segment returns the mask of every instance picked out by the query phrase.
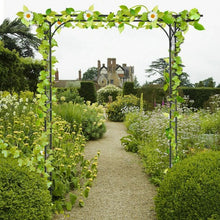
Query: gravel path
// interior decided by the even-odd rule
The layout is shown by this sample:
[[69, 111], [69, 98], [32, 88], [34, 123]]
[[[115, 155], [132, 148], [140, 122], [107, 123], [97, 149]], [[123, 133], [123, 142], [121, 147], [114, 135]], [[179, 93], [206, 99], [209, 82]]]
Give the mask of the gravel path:
[[66, 219], [87, 220], [152, 220], [156, 219], [155, 216], [153, 198], [156, 193], [155, 187], [151, 184], [150, 184], [147, 176], [143, 171], [140, 160], [136, 154], [126, 152], [120, 144], [120, 138], [127, 134], [123, 123], [110, 122], [106, 122], [107, 132], [101, 140], [87, 142], [85, 153], [88, 157], [88, 158], [94, 156], [100, 149], [101, 154], [98, 161], [98, 175], [91, 189], [89, 196], [85, 201], [85, 206], [82, 208], [78, 207], [74, 207], [67, 218], [63, 216], [56, 216], [56, 220]]

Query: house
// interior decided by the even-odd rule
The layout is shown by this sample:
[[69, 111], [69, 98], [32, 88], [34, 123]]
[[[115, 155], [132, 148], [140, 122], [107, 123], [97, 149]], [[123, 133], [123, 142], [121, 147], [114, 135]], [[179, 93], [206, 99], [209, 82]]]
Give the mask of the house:
[[134, 67], [132, 66], [128, 66], [125, 64], [120, 65], [116, 64], [116, 58], [108, 58], [107, 61], [107, 65], [106, 67], [104, 63], [101, 67], [101, 63], [98, 59], [98, 73], [97, 82], [100, 87], [104, 87], [109, 84], [112, 84], [118, 87], [122, 87], [125, 81], [126, 82], [133, 82], [134, 80]]
[[55, 73], [54, 87], [63, 88], [73, 87], [78, 88], [80, 87], [81, 75], [81, 70], [79, 70], [79, 79], [75, 80], [60, 80], [59, 77], [59, 73], [58, 68]]

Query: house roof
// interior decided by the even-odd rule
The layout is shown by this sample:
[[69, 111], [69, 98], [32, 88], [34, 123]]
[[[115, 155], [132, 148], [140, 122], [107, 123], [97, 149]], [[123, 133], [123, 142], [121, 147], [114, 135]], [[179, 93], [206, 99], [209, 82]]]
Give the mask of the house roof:
[[80, 81], [78, 80], [58, 80], [60, 81], [55, 81], [54, 86], [57, 87], [64, 87], [62, 88], [69, 87], [76, 87], [76, 88], [80, 87]]

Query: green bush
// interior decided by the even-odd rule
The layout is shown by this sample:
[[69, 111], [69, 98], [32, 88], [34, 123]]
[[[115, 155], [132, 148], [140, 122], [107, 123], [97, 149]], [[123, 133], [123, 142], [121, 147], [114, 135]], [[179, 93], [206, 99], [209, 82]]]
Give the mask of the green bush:
[[96, 139], [101, 138], [104, 133], [105, 133], [106, 129], [104, 122], [104, 110], [102, 106], [98, 106], [96, 102], [91, 105], [88, 101], [87, 104], [81, 104], [65, 103], [54, 106], [54, 111], [59, 115], [65, 120], [69, 122], [71, 125], [71, 130], [73, 130], [73, 126], [77, 125], [78, 126], [82, 127], [82, 131], [87, 140]]
[[192, 220], [198, 219], [203, 220], [210, 219], [216, 219], [215, 217], [220, 215], [220, 211], [219, 207], [220, 201], [220, 152], [211, 151], [207, 151], [196, 155], [186, 159], [178, 163], [171, 169], [168, 172], [160, 186], [158, 193], [155, 199], [156, 210], [157, 214], [159, 220], [170, 220], [179, 220], [183, 219]]
[[204, 108], [207, 104], [208, 101], [210, 97], [216, 94], [220, 94], [220, 88], [212, 88], [205, 87], [201, 88], [181, 88], [182, 91], [184, 95], [189, 97], [189, 100], [193, 100], [195, 102], [192, 105], [192, 107], [199, 109], [200, 108]]
[[59, 103], [68, 102], [79, 103], [83, 103], [84, 99], [81, 97], [80, 96], [77, 88], [66, 88], [62, 89], [58, 89], [57, 92], [57, 98]]
[[123, 95], [128, 95], [132, 94], [135, 95], [134, 82], [125, 82], [123, 85]]
[[139, 105], [139, 98], [133, 95], [127, 95], [123, 97], [118, 96], [116, 101], [112, 102], [113, 103], [108, 103], [106, 111], [107, 116], [110, 121], [114, 121], [121, 122], [125, 119], [125, 113], [127, 113], [130, 111], [136, 110], [136, 106], [137, 108]]
[[122, 94], [122, 89], [117, 87], [113, 85], [108, 85], [102, 88], [97, 91], [97, 99], [98, 103], [102, 104], [110, 102], [109, 101], [109, 96], [113, 97], [112, 98], [112, 101], [115, 101], [117, 96], [123, 95]]
[[81, 86], [79, 90], [79, 92], [80, 96], [84, 98], [85, 101], [91, 101], [92, 103], [96, 102], [97, 98], [96, 90], [95, 87], [94, 82], [86, 81], [81, 81]]
[[50, 193], [47, 187], [46, 181], [39, 176], [41, 175], [29, 171], [27, 168], [18, 166], [18, 162], [15, 160], [7, 158], [0, 158], [0, 219], [9, 220], [19, 220], [23, 219], [42, 220], [51, 219], [51, 212], [52, 206]]

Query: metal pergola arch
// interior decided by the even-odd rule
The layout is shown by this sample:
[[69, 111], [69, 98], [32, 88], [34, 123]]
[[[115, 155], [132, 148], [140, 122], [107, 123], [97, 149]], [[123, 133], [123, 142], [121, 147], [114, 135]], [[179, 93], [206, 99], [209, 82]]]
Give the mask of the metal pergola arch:
[[[47, 113], [49, 113], [50, 132], [49, 137], [49, 148], [52, 149], [52, 137], [53, 133], [52, 126], [52, 83], [53, 85], [52, 78], [52, 40], [54, 36], [58, 29], [65, 25], [66, 23], [75, 22], [86, 22], [86, 20], [79, 20], [75, 19], [69, 20], [60, 24], [59, 26], [53, 29], [54, 24], [58, 21], [51, 22], [45, 19], [45, 21], [49, 26], [49, 30], [43, 34], [48, 37], [47, 38], [49, 42], [48, 61], [49, 83], [50, 83], [49, 88], [50, 89], [45, 88], [45, 93], [48, 98], [48, 102], [45, 104], [50, 104]], [[172, 95], [172, 78], [175, 74], [172, 67], [173, 63], [172, 56], [172, 51], [176, 50], [176, 35], [175, 37], [176, 32], [180, 30], [177, 26], [175, 21], [174, 24], [167, 24], [168, 28], [168, 30], [167, 30], [158, 23], [157, 24], [163, 31], [166, 35], [167, 36], [169, 45], [168, 49], [169, 53], [169, 96], [171, 99]], [[172, 124], [171, 120], [173, 111], [171, 106], [175, 105], [175, 109], [177, 110], [177, 102], [173, 103], [173, 101], [169, 101], [170, 108], [169, 115], [169, 126], [170, 130], [172, 128]], [[172, 147], [171, 140], [169, 140], [169, 166], [171, 169], [172, 165]], [[174, 120], [175, 124], [175, 135], [176, 153], [177, 151], [177, 141], [178, 143], [177, 134], [177, 118], [176, 116]], [[102, 18], [106, 18], [108, 15], [101, 14], [100, 16], [99, 14], [100, 20], [98, 19], [92, 21], [96, 22], [106, 22], [100, 19]], [[131, 22], [149, 22], [149, 20], [144, 21], [137, 17]], [[44, 120], [45, 122], [45, 131], [47, 131], [47, 118], [46, 116]], [[47, 158], [47, 146], [45, 146], [45, 161]], [[181, 15], [173, 15], [174, 19]], [[57, 14], [56, 13], [56, 17], [60, 17], [63, 15]], [[76, 17], [76, 15], [71, 15], [71, 17]], [[188, 20], [185, 22], [189, 22], [193, 20]], [[113, 23], [116, 20], [112, 20]], [[174, 56], [175, 56], [175, 52], [174, 51]], [[50, 94], [48, 96], [47, 93], [48, 93]], [[162, 20], [157, 20], [160, 21]], [[46, 172], [46, 167], [45, 170]]]

